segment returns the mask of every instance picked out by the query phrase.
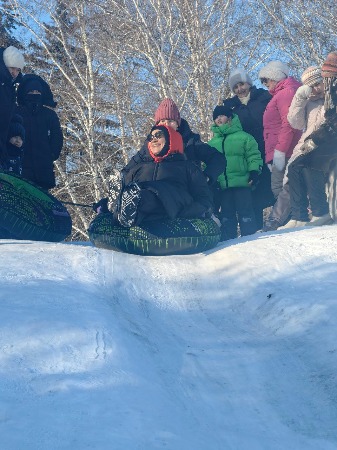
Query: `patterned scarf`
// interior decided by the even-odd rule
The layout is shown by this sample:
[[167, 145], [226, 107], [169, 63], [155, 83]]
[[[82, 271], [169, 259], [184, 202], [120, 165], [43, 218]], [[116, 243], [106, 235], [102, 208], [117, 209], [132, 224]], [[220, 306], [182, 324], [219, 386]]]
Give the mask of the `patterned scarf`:
[[331, 114], [332, 112], [336, 113], [337, 101], [337, 77], [324, 77], [323, 79], [325, 96], [324, 101], [324, 105], [325, 115], [327, 116]]

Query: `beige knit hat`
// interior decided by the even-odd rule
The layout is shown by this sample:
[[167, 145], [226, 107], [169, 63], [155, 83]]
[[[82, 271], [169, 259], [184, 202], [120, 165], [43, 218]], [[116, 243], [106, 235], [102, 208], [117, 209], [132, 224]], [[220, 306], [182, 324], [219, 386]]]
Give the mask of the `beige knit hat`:
[[303, 73], [301, 77], [301, 79], [302, 83], [311, 87], [312, 87], [316, 84], [321, 82], [323, 79], [321, 73], [321, 68], [317, 66], [309, 66]]

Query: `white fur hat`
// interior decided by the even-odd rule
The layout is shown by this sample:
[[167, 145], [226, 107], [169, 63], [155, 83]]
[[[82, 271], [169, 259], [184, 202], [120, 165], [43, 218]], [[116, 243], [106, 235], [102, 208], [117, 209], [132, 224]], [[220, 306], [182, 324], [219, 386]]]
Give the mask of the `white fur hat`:
[[278, 60], [274, 60], [274, 61], [269, 62], [266, 66], [261, 69], [259, 73], [259, 79], [263, 78], [267, 78], [278, 82], [288, 77], [289, 73], [289, 67], [284, 63]]
[[9, 46], [4, 50], [3, 55], [3, 59], [6, 66], [7, 67], [13, 67], [18, 68], [22, 70], [25, 64], [24, 57], [22, 53], [15, 47], [13, 46]]
[[246, 83], [250, 84], [252, 87], [253, 83], [248, 73], [243, 69], [241, 68], [237, 68], [233, 70], [232, 70], [229, 76], [229, 78], [228, 82], [231, 89], [233, 91], [234, 86], [239, 82]]

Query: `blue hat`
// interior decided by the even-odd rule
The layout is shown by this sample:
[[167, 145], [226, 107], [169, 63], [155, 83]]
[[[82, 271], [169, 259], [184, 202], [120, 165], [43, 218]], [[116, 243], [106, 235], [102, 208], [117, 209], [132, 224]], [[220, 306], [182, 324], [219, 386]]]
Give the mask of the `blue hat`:
[[11, 120], [9, 128], [7, 140], [9, 140], [13, 137], [16, 136], [20, 136], [23, 142], [24, 140], [25, 142], [25, 129], [23, 125], [23, 120], [22, 116], [18, 114], [14, 114]]
[[230, 118], [233, 116], [233, 112], [232, 111], [229, 107], [223, 106], [216, 106], [213, 112], [213, 120], [215, 120], [218, 116], [223, 115], [229, 118]]

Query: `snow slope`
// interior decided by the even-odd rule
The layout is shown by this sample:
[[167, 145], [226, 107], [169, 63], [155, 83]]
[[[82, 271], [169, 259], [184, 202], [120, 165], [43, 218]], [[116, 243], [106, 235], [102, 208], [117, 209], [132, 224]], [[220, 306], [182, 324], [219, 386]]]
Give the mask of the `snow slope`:
[[335, 225], [314, 229], [301, 229], [262, 234], [227, 242], [206, 253], [191, 256], [141, 257], [97, 249], [85, 243], [36, 243], [29, 241], [1, 240], [0, 285], [0, 444], [1, 450], [155, 450], [337, 450], [337, 327], [337, 238]]

